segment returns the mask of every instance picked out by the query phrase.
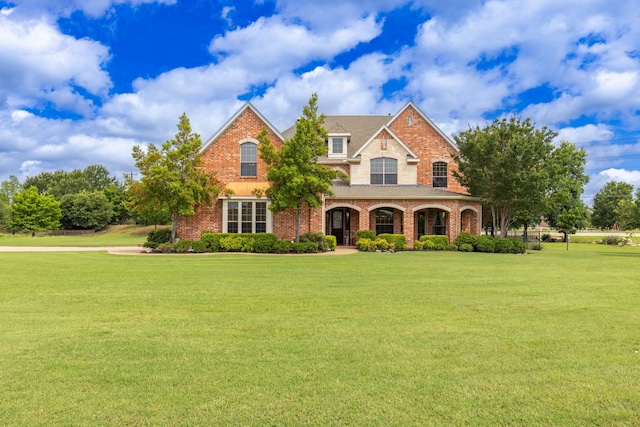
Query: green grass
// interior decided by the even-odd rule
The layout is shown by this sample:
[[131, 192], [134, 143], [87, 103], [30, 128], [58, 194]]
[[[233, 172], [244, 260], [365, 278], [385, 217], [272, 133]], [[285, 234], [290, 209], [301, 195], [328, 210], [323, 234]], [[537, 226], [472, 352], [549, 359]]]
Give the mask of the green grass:
[[88, 247], [105, 246], [134, 246], [146, 242], [146, 237], [148, 232], [155, 228], [152, 226], [112, 226], [106, 231], [84, 236], [62, 236], [40, 235], [33, 237], [29, 234], [19, 233], [14, 235], [10, 234], [0, 234], [0, 246], [35, 246], [39, 247], [54, 246], [70, 247], [71, 246], [84, 246]]
[[101, 253], [0, 253], [0, 425], [23, 426], [50, 425], [319, 425], [442, 426], [513, 425], [534, 426], [637, 425], [640, 406], [640, 288], [638, 270], [640, 248], [582, 245], [546, 244], [544, 250], [522, 256], [447, 252], [363, 253], [341, 256], [174, 255], [118, 256]]

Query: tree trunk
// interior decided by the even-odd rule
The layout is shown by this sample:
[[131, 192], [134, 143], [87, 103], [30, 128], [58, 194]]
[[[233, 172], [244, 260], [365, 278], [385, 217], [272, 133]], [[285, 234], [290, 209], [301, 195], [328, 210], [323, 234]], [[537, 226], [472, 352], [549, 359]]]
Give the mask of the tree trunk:
[[173, 213], [171, 215], [172, 224], [171, 233], [171, 243], [174, 244], [176, 240], [177, 225], [178, 215], [179, 214]]
[[525, 243], [525, 247], [527, 246], [528, 242], [528, 224], [525, 223], [524, 225], [523, 242]]
[[300, 203], [297, 207], [297, 216], [296, 223], [295, 242], [299, 242], [301, 223], [301, 207]]

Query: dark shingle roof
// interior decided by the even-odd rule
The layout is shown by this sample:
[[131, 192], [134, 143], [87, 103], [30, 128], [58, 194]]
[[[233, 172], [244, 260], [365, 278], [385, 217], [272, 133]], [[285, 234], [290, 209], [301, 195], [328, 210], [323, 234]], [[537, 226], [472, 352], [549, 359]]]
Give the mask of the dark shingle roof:
[[[329, 134], [336, 133], [347, 133], [351, 134], [348, 145], [348, 156], [351, 157], [355, 153], [383, 126], [387, 124], [393, 118], [390, 116], [326, 116], [324, 126]], [[286, 130], [282, 133], [285, 138], [291, 138], [295, 132], [295, 125]]]

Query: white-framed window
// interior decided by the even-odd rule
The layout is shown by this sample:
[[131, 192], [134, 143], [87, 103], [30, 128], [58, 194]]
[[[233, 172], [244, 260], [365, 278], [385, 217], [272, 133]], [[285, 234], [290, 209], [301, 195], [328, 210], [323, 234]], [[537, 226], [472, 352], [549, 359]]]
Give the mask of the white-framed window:
[[347, 157], [347, 145], [348, 135], [344, 134], [342, 135], [329, 135], [328, 140], [328, 153], [329, 157]]
[[370, 160], [370, 184], [375, 185], [397, 185], [397, 160], [390, 158], [375, 158]]
[[448, 173], [448, 166], [446, 162], [439, 161], [432, 164], [432, 173], [433, 177], [432, 186], [435, 187], [446, 188], [448, 185], [448, 179], [447, 181]]
[[257, 177], [257, 145], [254, 143], [243, 143], [240, 147], [240, 158], [241, 156], [240, 165], [240, 175], [243, 177]]
[[261, 233], [272, 232], [272, 215], [268, 208], [269, 202], [263, 199], [241, 200], [231, 199], [233, 200], [223, 200], [223, 232], [232, 233]]

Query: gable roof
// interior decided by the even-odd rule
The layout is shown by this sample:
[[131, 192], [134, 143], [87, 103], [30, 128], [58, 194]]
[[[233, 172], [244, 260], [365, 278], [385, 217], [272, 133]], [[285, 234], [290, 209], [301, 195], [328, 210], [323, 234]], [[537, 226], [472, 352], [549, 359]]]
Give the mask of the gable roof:
[[439, 135], [446, 141], [457, 151], [459, 150], [454, 140], [448, 136], [430, 119], [412, 102], [414, 101], [409, 101], [399, 111], [388, 123], [389, 126], [402, 115], [404, 111], [410, 107], [412, 107], [429, 125], [434, 128]]
[[269, 121], [266, 117], [249, 102], [246, 102], [241, 108], [237, 110], [235, 114], [217, 131], [213, 135], [209, 137], [203, 145], [201, 151], [205, 151], [233, 122], [245, 112], [245, 110], [249, 109], [260, 118], [261, 121], [277, 136], [284, 141], [284, 137], [282, 135]]
[[[325, 116], [325, 121], [324, 126], [329, 134], [335, 133], [338, 134], [350, 133], [348, 148], [348, 157], [353, 158], [377, 134], [384, 129], [388, 131], [397, 141], [402, 142], [399, 138], [390, 131], [389, 126], [403, 114], [405, 110], [411, 107], [449, 144], [458, 152], [458, 148], [453, 139], [447, 135], [410, 100], [394, 116], [388, 115], [373, 115], [369, 116], [359, 115], [337, 116]], [[285, 138], [292, 138], [295, 132], [295, 124], [284, 131], [282, 134]]]
[[387, 125], [384, 125], [367, 140], [355, 153], [353, 153], [352, 157], [357, 157], [370, 143], [376, 139], [383, 130], [387, 132], [391, 137], [393, 139], [400, 144], [400, 146], [404, 148], [411, 157], [418, 160], [418, 157], [406, 144], [402, 142], [400, 138], [395, 135], [395, 133], [390, 130]]

